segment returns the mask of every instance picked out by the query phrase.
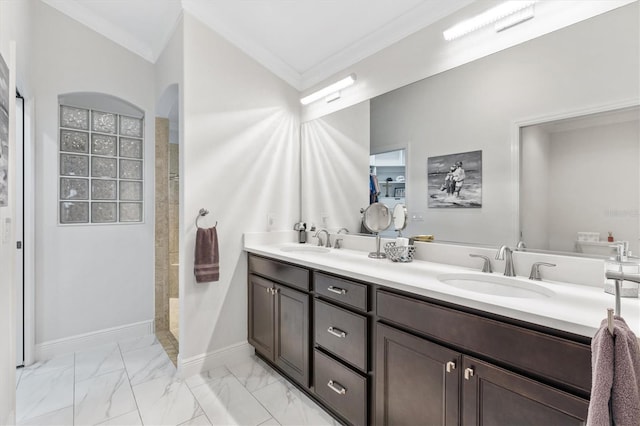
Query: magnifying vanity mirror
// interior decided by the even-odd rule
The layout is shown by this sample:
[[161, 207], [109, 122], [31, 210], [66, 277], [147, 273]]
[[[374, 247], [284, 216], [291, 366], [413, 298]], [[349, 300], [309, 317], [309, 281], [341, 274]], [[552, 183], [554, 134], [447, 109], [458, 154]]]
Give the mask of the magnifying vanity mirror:
[[369, 205], [363, 212], [363, 224], [367, 230], [376, 235], [376, 252], [369, 253], [369, 258], [381, 259], [386, 258], [386, 255], [380, 251], [381, 242], [380, 233], [385, 230], [391, 225], [392, 217], [390, 210], [385, 204], [378, 202]]
[[405, 229], [407, 225], [407, 211], [406, 207], [402, 204], [396, 204], [393, 210], [393, 222], [395, 230], [398, 234], [398, 236], [401, 236], [401, 231]]
[[[405, 148], [405, 179], [406, 235], [432, 234], [438, 242], [494, 247], [506, 244], [512, 247], [524, 240], [528, 250], [561, 252], [569, 255], [608, 256], [609, 231], [615, 241], [628, 241], [631, 252], [640, 254], [640, 138], [638, 128], [640, 93], [640, 40], [633, 4], [602, 14], [394, 90], [355, 105], [302, 124], [302, 219], [319, 225], [327, 217], [330, 229], [360, 229], [360, 209], [369, 204], [370, 155]], [[429, 207], [429, 158], [481, 151], [481, 200], [475, 207]], [[597, 234], [603, 251], [594, 250], [578, 236]], [[597, 113], [595, 122], [587, 125], [586, 119]], [[389, 195], [395, 195], [395, 187], [389, 184]], [[384, 184], [380, 191], [387, 194]]]

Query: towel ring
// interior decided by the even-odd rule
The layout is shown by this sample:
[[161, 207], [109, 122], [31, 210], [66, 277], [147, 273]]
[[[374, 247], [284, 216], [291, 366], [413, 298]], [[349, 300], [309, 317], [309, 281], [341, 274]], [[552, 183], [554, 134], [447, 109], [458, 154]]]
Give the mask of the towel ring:
[[[200, 218], [205, 216], [209, 214], [209, 212], [207, 209], [201, 208], [195, 222], [196, 228], [199, 228], [198, 221]], [[217, 220], [214, 226], [215, 227], [216, 227], [218, 223]]]

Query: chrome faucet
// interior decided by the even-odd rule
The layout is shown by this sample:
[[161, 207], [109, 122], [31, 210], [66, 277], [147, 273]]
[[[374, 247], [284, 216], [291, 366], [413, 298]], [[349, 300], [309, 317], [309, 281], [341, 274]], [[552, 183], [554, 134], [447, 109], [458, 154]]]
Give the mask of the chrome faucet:
[[549, 267], [554, 267], [557, 265], [556, 264], [544, 262], [536, 262], [532, 265], [529, 278], [530, 280], [541, 281], [541, 277], [539, 268], [542, 266]]
[[497, 254], [495, 258], [497, 260], [505, 260], [505, 265], [504, 276], [512, 277], [516, 275], [513, 263], [512, 253], [512, 249], [505, 245], [502, 245], [499, 249]]
[[476, 258], [480, 258], [484, 260], [482, 271], [482, 272], [487, 273], [492, 273], [493, 271], [489, 257], [481, 255], [471, 254], [468, 255], [471, 257]]
[[318, 230], [314, 236], [314, 237], [318, 238], [318, 246], [323, 246], [323, 242], [320, 234], [325, 232], [326, 236], [326, 242], [324, 246], [329, 248], [331, 247], [330, 240], [330, 236], [327, 230], [323, 228], [323, 229]]
[[342, 243], [343, 239], [342, 238], [338, 238], [338, 235], [342, 233], [343, 231], [345, 234], [349, 234], [349, 230], [347, 228], [343, 227], [337, 231], [336, 238], [334, 242], [334, 248], [339, 249], [342, 247]]

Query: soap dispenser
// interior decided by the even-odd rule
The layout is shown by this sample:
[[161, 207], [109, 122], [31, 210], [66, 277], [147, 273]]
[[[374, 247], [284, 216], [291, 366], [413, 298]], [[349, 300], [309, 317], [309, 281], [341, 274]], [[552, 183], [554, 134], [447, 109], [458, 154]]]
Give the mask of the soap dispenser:
[[301, 245], [302, 244], [306, 243], [306, 223], [302, 222], [299, 222], [294, 224], [294, 230], [298, 231], [298, 241]]

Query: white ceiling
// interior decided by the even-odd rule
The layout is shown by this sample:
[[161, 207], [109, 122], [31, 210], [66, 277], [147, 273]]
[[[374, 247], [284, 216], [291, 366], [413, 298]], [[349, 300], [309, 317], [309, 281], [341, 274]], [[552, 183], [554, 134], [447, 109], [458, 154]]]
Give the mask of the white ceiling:
[[306, 89], [339, 71], [462, 8], [476, 0], [41, 0], [151, 62], [155, 62], [174, 30], [183, 9], [199, 19], [290, 84], [300, 90]]

